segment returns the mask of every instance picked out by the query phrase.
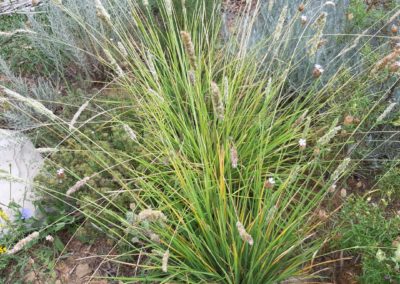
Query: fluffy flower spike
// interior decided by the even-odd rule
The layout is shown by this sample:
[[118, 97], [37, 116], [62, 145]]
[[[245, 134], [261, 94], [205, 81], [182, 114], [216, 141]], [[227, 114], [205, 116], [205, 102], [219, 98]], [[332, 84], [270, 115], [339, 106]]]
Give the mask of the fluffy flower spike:
[[251, 246], [254, 244], [254, 241], [252, 237], [245, 229], [243, 225], [239, 220], [236, 224], [237, 228], [239, 232], [239, 234], [242, 240], [246, 242]]

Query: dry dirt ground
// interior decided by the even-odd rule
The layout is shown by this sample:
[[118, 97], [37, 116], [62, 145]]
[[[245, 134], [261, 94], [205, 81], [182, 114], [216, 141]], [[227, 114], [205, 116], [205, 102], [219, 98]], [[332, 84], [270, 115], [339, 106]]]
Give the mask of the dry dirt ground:
[[[121, 261], [116, 260], [118, 254], [115, 248], [115, 242], [105, 239], [100, 239], [91, 244], [85, 244], [75, 238], [66, 235], [60, 237], [66, 245], [64, 252], [55, 260], [54, 273], [55, 277], [41, 271], [40, 267], [35, 266], [35, 247], [29, 252], [31, 258], [25, 271], [23, 283], [42, 284], [82, 284], [87, 283], [96, 284], [121, 283], [117, 281], [106, 280], [108, 277], [123, 276], [134, 276], [137, 271], [135, 264], [122, 263]], [[12, 281], [21, 281], [21, 279], [8, 279], [10, 284], [15, 283]]]

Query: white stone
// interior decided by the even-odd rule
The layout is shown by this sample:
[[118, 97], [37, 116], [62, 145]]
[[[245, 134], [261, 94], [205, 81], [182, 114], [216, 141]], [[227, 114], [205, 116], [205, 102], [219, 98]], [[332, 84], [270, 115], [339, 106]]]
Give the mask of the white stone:
[[[0, 208], [9, 216], [11, 220], [14, 220], [13, 211], [9, 209], [9, 204], [13, 202], [17, 203], [21, 208], [25, 208], [29, 210], [33, 213], [35, 212], [35, 208], [33, 204], [34, 196], [32, 184], [34, 178], [38, 173], [42, 165], [43, 160], [39, 153], [35, 149], [32, 143], [23, 135], [17, 132], [0, 129]], [[19, 181], [12, 181], [3, 179], [7, 174], [15, 178]], [[4, 222], [2, 219], [0, 222]]]

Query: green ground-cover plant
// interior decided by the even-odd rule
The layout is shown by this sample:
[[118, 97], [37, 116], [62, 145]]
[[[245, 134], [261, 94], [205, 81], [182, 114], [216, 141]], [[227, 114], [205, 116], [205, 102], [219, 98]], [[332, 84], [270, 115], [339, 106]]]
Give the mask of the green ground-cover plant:
[[[36, 271], [45, 274], [47, 279], [55, 279], [56, 273], [54, 270], [54, 263], [53, 261], [55, 256], [54, 249], [46, 245], [40, 245], [34, 246], [31, 250], [32, 254], [27, 254], [16, 256], [8, 256], [2, 255], [0, 262], [0, 271], [2, 272], [0, 275], [0, 283], [13, 283], [18, 284], [30, 282], [32, 281], [27, 281], [26, 275], [26, 271], [30, 271], [34, 273]], [[32, 261], [35, 257], [35, 260], [32, 264]]]
[[[27, 34], [23, 32], [16, 32], [27, 29], [26, 24], [28, 20], [27, 16], [23, 14], [17, 14], [13, 15], [0, 15], [0, 42], [1, 46], [0, 53], [0, 57], [6, 61], [10, 67], [10, 69], [17, 73], [21, 73], [27, 76], [49, 75], [53, 71], [45, 55], [33, 46]], [[44, 22], [44, 18], [41, 14], [36, 17]]]
[[[323, 244], [329, 237], [317, 229], [329, 218], [328, 213], [318, 209], [331, 188], [340, 182], [366, 154], [351, 161], [351, 155], [367, 134], [359, 131], [380, 101], [375, 99], [366, 112], [359, 112], [359, 122], [343, 125], [343, 115], [357, 103], [343, 98], [356, 88], [359, 94], [375, 83], [368, 64], [360, 71], [359, 66], [343, 65], [328, 81], [324, 79], [323, 71], [304, 73], [307, 82], [295, 90], [287, 84], [290, 74], [301, 67], [294, 55], [288, 62], [279, 59], [289, 42], [286, 31], [298, 23], [298, 17], [287, 23], [281, 21], [272, 37], [262, 42], [253, 50], [247, 48], [251, 25], [239, 31], [237, 36], [226, 42], [221, 41], [219, 30], [221, 24], [217, 7], [209, 15], [201, 2], [196, 5], [190, 17], [177, 20], [176, 7], [185, 15], [185, 9], [177, 2], [162, 1], [155, 16], [147, 5], [124, 7], [129, 13], [116, 18], [109, 16], [107, 7], [97, 3], [98, 21], [113, 32], [113, 40], [98, 31], [98, 27], [89, 25], [66, 7], [57, 7], [77, 21], [100, 51], [95, 59], [104, 64], [115, 79], [109, 90], [68, 106], [77, 108], [74, 117], [49, 115], [38, 102], [22, 101], [31, 107], [30, 115], [39, 119], [35, 112], [46, 113], [49, 119], [43, 128], [60, 140], [51, 146], [59, 151], [50, 155], [42, 175], [37, 180], [37, 189], [50, 199], [69, 206], [70, 213], [79, 210], [96, 229], [119, 242], [126, 250], [126, 262], [138, 263], [139, 271], [135, 277], [117, 277], [121, 281], [205, 283], [276, 283], [292, 277], [313, 277], [314, 260]], [[252, 23], [248, 13], [243, 17]]]
[[399, 282], [400, 248], [399, 236], [400, 216], [389, 216], [375, 203], [369, 202], [364, 198], [354, 198], [346, 204], [340, 214], [340, 217], [343, 222], [338, 232], [341, 236], [339, 242], [340, 248], [352, 248], [351, 251], [361, 255], [362, 270], [363, 272], [359, 279], [363, 283], [395, 283]]
[[384, 23], [385, 14], [386, 14], [388, 10], [396, 9], [397, 4], [395, 0], [373, 1], [368, 2], [363, 0], [351, 0], [348, 12], [350, 15], [352, 22], [352, 26], [349, 25], [349, 29], [354, 30], [361, 32], [365, 29], [370, 27], [376, 25], [377, 21]]
[[399, 167], [398, 162], [393, 162], [386, 165], [387, 171], [380, 177], [379, 182], [376, 187], [378, 188], [377, 193], [380, 198], [384, 200], [385, 205], [396, 205], [400, 197], [400, 171]]
[[38, 211], [36, 217], [33, 216], [33, 212], [26, 211], [27, 209], [21, 208], [17, 203], [11, 203], [10, 207], [15, 220], [11, 221], [11, 217], [4, 212], [0, 211], [2, 213], [0, 217], [3, 224], [0, 228], [1, 237], [0, 242], [2, 248], [10, 248], [16, 243], [27, 235], [39, 230], [41, 231], [40, 239], [36, 239], [25, 245], [23, 254], [8, 254], [9, 250], [2, 251], [0, 259], [0, 283], [24, 283], [27, 271], [36, 273], [45, 274], [49, 277], [55, 278], [54, 261], [56, 256], [62, 252], [64, 247], [60, 239], [57, 235], [61, 230], [69, 230], [72, 232], [77, 228], [76, 224], [78, 219], [74, 216], [70, 215], [66, 215], [66, 206], [59, 206], [56, 211], [53, 210], [50, 215], [46, 210], [49, 206], [42, 207], [42, 204], [37, 204]]

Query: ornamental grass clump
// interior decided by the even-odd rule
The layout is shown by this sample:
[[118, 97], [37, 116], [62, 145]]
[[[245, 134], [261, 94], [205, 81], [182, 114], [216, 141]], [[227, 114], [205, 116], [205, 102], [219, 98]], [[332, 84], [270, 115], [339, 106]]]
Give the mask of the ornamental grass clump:
[[[316, 224], [313, 214], [329, 190], [329, 185], [323, 177], [332, 172], [336, 183], [349, 172], [349, 167], [336, 169], [343, 157], [339, 151], [345, 142], [336, 141], [329, 155], [323, 154], [316, 158], [311, 147], [319, 142], [327, 146], [340, 129], [325, 127], [342, 115], [340, 106], [331, 107], [336, 95], [326, 96], [327, 88], [312, 88], [311, 92], [293, 93], [284, 86], [291, 69], [291, 62], [285, 67], [271, 65], [267, 56], [259, 58], [259, 53], [240, 46], [230, 49], [219, 48], [218, 23], [216, 15], [205, 19], [202, 5], [198, 4], [196, 18], [186, 20], [184, 28], [174, 19], [176, 12], [171, 12], [168, 5], [160, 10], [161, 21], [153, 16], [143, 17], [141, 9], [133, 10], [133, 18], [137, 24], [136, 37], [130, 37], [117, 22], [125, 19], [117, 19], [113, 26], [121, 37], [118, 41], [126, 48], [128, 59], [124, 67], [130, 75], [117, 79], [117, 83], [129, 96], [130, 100], [120, 100], [121, 107], [135, 110], [139, 128], [131, 130], [140, 134], [140, 153], [129, 153], [114, 162], [134, 161], [135, 167], [126, 169], [129, 180], [120, 180], [125, 192], [137, 206], [136, 225], [128, 222], [129, 229], [118, 235], [125, 242], [131, 242], [131, 249], [139, 253], [138, 240], [149, 260], [138, 264], [147, 273], [133, 277], [132, 281], [156, 280], [188, 283], [209, 282], [240, 283], [276, 283], [297, 275], [312, 274], [312, 261], [325, 239], [314, 237], [322, 220]], [[104, 205], [91, 204], [94, 212], [89, 216], [105, 228], [124, 226], [125, 209], [121, 206], [116, 210], [109, 195], [109, 212], [104, 216]], [[279, 57], [280, 38], [274, 37], [269, 52]], [[162, 222], [146, 222], [149, 215], [158, 217]], [[244, 30], [239, 41], [245, 45], [247, 34]], [[127, 121], [120, 121], [117, 115], [111, 119], [126, 125]], [[278, 24], [277, 32], [285, 33]], [[309, 79], [313, 80], [313, 73], [308, 73]], [[335, 85], [335, 78], [331, 78], [331, 85]], [[135, 138], [128, 143], [139, 143]], [[329, 105], [331, 111], [323, 113]], [[154, 254], [150, 251], [165, 252]]]
[[[129, 248], [125, 255], [142, 272], [122, 280], [134, 282], [193, 283], [278, 283], [293, 277], [318, 277], [315, 260], [327, 238], [319, 227], [330, 218], [315, 221], [315, 215], [333, 183], [339, 185], [357, 163], [345, 155], [344, 149], [357, 131], [349, 132], [345, 138], [338, 136], [337, 118], [342, 117], [347, 101], [340, 101], [342, 86], [359, 79], [361, 84], [372, 84], [373, 80], [354, 73], [345, 83], [339, 71], [323, 84], [320, 79], [325, 75], [320, 65], [318, 76], [310, 72], [304, 72], [306, 84], [296, 89], [289, 86], [291, 71], [302, 63], [294, 56], [284, 64], [279, 58], [285, 50], [287, 31], [299, 24], [299, 19], [286, 24], [287, 6], [279, 18], [275, 34], [252, 49], [247, 45], [252, 29], [250, 24], [226, 41], [221, 39], [218, 6], [209, 16], [202, 0], [198, 2], [192, 16], [180, 21], [175, 9], [179, 1], [161, 1], [158, 13], [152, 14], [149, 6], [143, 11], [140, 4], [131, 8], [129, 17], [112, 18], [110, 26], [116, 39], [112, 42], [94, 30], [89, 33], [102, 48], [99, 56], [105, 53], [108, 60], [102, 60], [115, 74], [112, 90], [123, 94], [99, 101], [98, 114], [101, 118], [97, 130], [109, 139], [106, 143], [83, 129], [96, 120], [91, 118], [72, 131], [62, 125], [68, 136], [65, 148], [76, 147], [85, 154], [83, 160], [91, 172], [75, 174], [71, 169], [62, 184], [86, 188], [73, 193], [68, 203], [76, 196], [74, 206], [92, 223]], [[101, 180], [98, 187], [90, 185], [96, 180], [84, 184], [70, 178], [94, 175]], [[330, 148], [316, 157], [314, 145]], [[318, 29], [324, 25], [326, 14], [312, 28]], [[120, 64], [117, 52], [124, 55], [124, 65]], [[244, 17], [250, 23], [253, 16], [250, 11]], [[308, 42], [310, 38], [297, 38], [296, 41]], [[331, 212], [325, 212], [322, 216], [330, 216]]]

